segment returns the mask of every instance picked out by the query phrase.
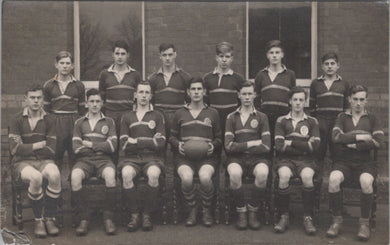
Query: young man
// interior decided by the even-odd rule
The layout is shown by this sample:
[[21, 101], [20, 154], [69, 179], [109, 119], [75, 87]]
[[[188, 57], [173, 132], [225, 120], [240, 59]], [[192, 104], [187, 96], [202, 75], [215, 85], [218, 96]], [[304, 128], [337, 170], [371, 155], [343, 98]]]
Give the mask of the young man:
[[174, 113], [179, 109], [182, 108], [185, 103], [186, 93], [186, 89], [191, 76], [176, 65], [176, 60], [177, 54], [173, 44], [166, 43], [162, 43], [159, 47], [160, 59], [162, 63], [161, 68], [157, 72], [152, 74], [148, 79], [151, 85], [153, 93], [153, 102], [156, 110], [163, 112], [166, 126], [166, 134], [169, 139], [170, 130]]
[[207, 73], [204, 77], [204, 86], [209, 97], [210, 107], [215, 108], [219, 113], [222, 132], [225, 132], [225, 121], [228, 114], [232, 112], [237, 108], [238, 104], [237, 92], [238, 92], [245, 81], [242, 75], [235, 72], [230, 68], [233, 61], [233, 54], [234, 48], [232, 44], [227, 42], [222, 42], [216, 45], [216, 59], [217, 65], [212, 72]]
[[286, 115], [278, 118], [275, 127], [275, 148], [277, 153], [276, 164], [277, 173], [279, 177], [278, 190], [278, 200], [274, 202], [279, 206], [281, 217], [278, 223], [274, 227], [275, 232], [281, 233], [285, 231], [289, 223], [289, 210], [290, 190], [289, 181], [292, 176], [300, 176], [303, 184], [303, 190], [304, 222], [303, 222], [306, 233], [310, 235], [315, 234], [316, 230], [313, 224], [312, 220], [314, 205], [314, 188], [313, 177], [317, 169], [317, 165], [315, 161], [315, 153], [319, 146], [320, 142], [318, 121], [313, 117], [307, 116], [303, 110], [307, 95], [303, 89], [299, 87], [295, 87], [291, 89], [290, 96], [291, 111]]
[[348, 110], [339, 114], [336, 120], [332, 135], [332, 139], [335, 144], [333, 158], [334, 164], [329, 179], [329, 204], [333, 217], [333, 223], [328, 230], [326, 234], [330, 237], [337, 236], [341, 228], [342, 221], [343, 201], [343, 195], [340, 186], [343, 182], [355, 182], [359, 181], [362, 191], [361, 198], [361, 217], [359, 221], [360, 225], [357, 237], [362, 240], [368, 240], [370, 236], [369, 217], [370, 219], [373, 194], [373, 183], [377, 174], [376, 164], [372, 160], [370, 156], [370, 151], [379, 148], [383, 142], [384, 134], [376, 117], [366, 111], [367, 99], [368, 92], [366, 87], [359, 85], [353, 85], [350, 90], [349, 102], [352, 110]]
[[[55, 157], [56, 140], [54, 123], [54, 119], [51, 115], [47, 115], [43, 109], [43, 96], [42, 87], [37, 85], [32, 85], [27, 91], [25, 95], [26, 106], [23, 111], [15, 116], [10, 126], [9, 140], [12, 159], [12, 168], [13, 174], [24, 181], [29, 182], [28, 193], [35, 218], [35, 223], [34, 234], [38, 237], [46, 237], [47, 233], [50, 235], [57, 235], [59, 231], [55, 224], [54, 218], [57, 211], [58, 198], [61, 192], [61, 182], [60, 173], [58, 168], [53, 161]], [[46, 190], [42, 190], [42, 185], [43, 177], [49, 181]], [[44, 218], [42, 213], [44, 207]]]
[[[215, 109], [207, 107], [203, 102], [203, 97], [205, 94], [202, 78], [192, 78], [189, 83], [187, 93], [192, 101], [184, 107], [178, 110], [174, 115], [171, 133], [170, 142], [173, 148], [179, 152], [176, 161], [176, 166], [177, 172], [181, 180], [181, 187], [184, 198], [187, 205], [191, 210], [186, 221], [186, 226], [194, 226], [197, 222], [197, 203], [195, 195], [195, 187], [193, 183], [193, 179], [194, 171], [197, 171], [200, 181], [200, 193], [202, 202], [203, 212], [202, 223], [209, 228], [213, 223], [210, 207], [215, 191], [212, 178], [218, 163], [218, 157], [217, 153], [222, 145], [220, 125], [218, 113]], [[197, 140], [207, 142], [209, 146], [207, 156], [197, 161], [190, 160], [186, 155], [183, 148], [184, 143], [190, 140]]]
[[270, 64], [265, 68], [258, 72], [255, 78], [255, 90], [258, 97], [256, 98], [255, 103], [256, 109], [266, 114], [269, 120], [269, 123], [271, 135], [272, 147], [274, 144], [274, 136], [275, 124], [278, 117], [285, 115], [289, 112], [289, 93], [292, 87], [296, 86], [296, 79], [294, 71], [287, 69], [282, 63], [282, 61], [284, 54], [282, 43], [278, 40], [272, 40], [267, 43], [266, 48], [266, 56]]
[[316, 117], [319, 123], [321, 141], [318, 153], [318, 160], [323, 161], [325, 157], [328, 145], [331, 152], [332, 152], [331, 141], [332, 131], [337, 115], [348, 107], [348, 101], [349, 83], [342, 79], [337, 73], [338, 69], [340, 68], [338, 56], [334, 53], [328, 53], [321, 57], [323, 75], [312, 81], [310, 89], [310, 109], [312, 112], [312, 116]]
[[133, 109], [134, 94], [137, 83], [141, 81], [141, 76], [139, 72], [129, 66], [127, 62], [129, 58], [129, 49], [128, 44], [122, 41], [116, 41], [113, 46], [112, 55], [114, 62], [109, 68], [102, 71], [99, 77], [99, 89], [105, 98], [104, 109], [105, 115], [114, 119], [116, 126], [117, 135], [119, 136], [119, 128], [122, 115], [127, 112]]
[[[225, 143], [225, 148], [228, 154], [227, 169], [229, 176], [231, 192], [236, 204], [236, 208], [239, 215], [236, 226], [239, 230], [246, 229], [249, 221], [249, 228], [256, 230], [260, 228], [260, 223], [257, 219], [257, 212], [261, 203], [264, 201], [266, 194], [267, 176], [268, 177], [270, 162], [266, 159], [266, 155], [270, 150], [270, 135], [267, 116], [263, 113], [258, 111], [254, 108], [253, 102], [255, 97], [254, 86], [251, 82], [247, 82], [243, 84], [238, 96], [241, 102], [241, 107], [234, 112], [228, 115], [226, 122]], [[251, 191], [251, 198], [247, 206], [245, 202], [244, 191], [242, 185], [242, 178], [243, 174], [256, 176]], [[247, 219], [247, 209], [249, 214]]]
[[[128, 225], [128, 231], [134, 231], [138, 229], [140, 225], [139, 208], [143, 206], [142, 225], [143, 230], [148, 231], [152, 230], [153, 226], [151, 220], [150, 214], [153, 210], [158, 197], [159, 185], [159, 177], [164, 167], [163, 160], [164, 159], [163, 150], [166, 142], [164, 119], [162, 114], [154, 110], [150, 102], [152, 96], [151, 85], [147, 82], [142, 82], [137, 85], [135, 94], [136, 104], [134, 111], [129, 112], [124, 115], [121, 122], [121, 131], [120, 142], [121, 150], [125, 154], [121, 154], [118, 167], [121, 171], [123, 182], [123, 195], [128, 209], [131, 215], [131, 219]], [[148, 178], [148, 185], [146, 186], [145, 193], [141, 193], [134, 184], [133, 179], [142, 174]], [[144, 204], [138, 207], [139, 200], [142, 195], [144, 200]]]
[[100, 112], [103, 105], [103, 98], [100, 92], [96, 89], [91, 89], [86, 93], [87, 101], [88, 113], [83, 117], [77, 120], [74, 127], [73, 138], [73, 149], [76, 156], [76, 163], [73, 167], [71, 174], [71, 179], [72, 197], [75, 207], [76, 214], [80, 216], [81, 221], [76, 230], [76, 235], [85, 235], [88, 231], [88, 203], [87, 194], [82, 188], [82, 181], [93, 176], [102, 177], [105, 181], [106, 189], [104, 194], [105, 196], [105, 205], [103, 215], [106, 234], [113, 235], [115, 232], [115, 226], [112, 220], [114, 208], [116, 201], [115, 188], [116, 184], [115, 173], [115, 166], [110, 158], [115, 151], [117, 144], [117, 138], [115, 130], [115, 124], [113, 119], [106, 117]]
[[61, 167], [61, 165], [65, 151], [67, 151], [71, 167], [74, 163], [74, 155], [72, 149], [72, 135], [74, 123], [79, 117], [85, 113], [85, 89], [83, 84], [75, 79], [71, 73], [73, 66], [73, 59], [71, 54], [66, 51], [62, 51], [57, 54], [55, 62], [55, 66], [58, 72], [53, 78], [44, 83], [43, 89], [44, 99], [44, 110], [55, 115], [55, 127], [57, 139], [56, 154], [56, 163]]

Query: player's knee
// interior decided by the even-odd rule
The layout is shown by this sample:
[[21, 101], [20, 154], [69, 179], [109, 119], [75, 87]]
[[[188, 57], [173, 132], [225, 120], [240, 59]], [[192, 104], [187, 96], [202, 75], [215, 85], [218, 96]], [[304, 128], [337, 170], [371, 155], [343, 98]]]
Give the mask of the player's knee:
[[283, 167], [278, 170], [279, 182], [279, 187], [284, 188], [288, 187], [289, 181], [292, 174], [290, 169], [286, 167]]
[[73, 191], [76, 191], [81, 189], [82, 187], [82, 181], [84, 177], [84, 174], [82, 170], [80, 169], [74, 169], [71, 174], [71, 186]]
[[55, 164], [49, 164], [45, 169], [45, 175], [46, 175], [49, 182], [49, 183], [53, 184], [57, 184], [60, 183], [61, 178], [59, 169], [58, 168]]
[[364, 174], [360, 175], [360, 182], [361, 188], [363, 193], [368, 194], [372, 193], [373, 191], [373, 182], [374, 180], [373, 176], [367, 173], [362, 173]]
[[102, 175], [103, 179], [104, 177], [106, 187], [115, 187], [116, 183], [115, 176], [115, 171], [114, 169], [110, 167], [107, 167], [103, 170]]
[[269, 169], [267, 165], [263, 164], [258, 164], [255, 168], [253, 172], [253, 173], [255, 177], [257, 182], [266, 182], [269, 173]]
[[228, 170], [227, 168], [229, 175], [230, 185], [232, 189], [237, 189], [241, 187], [242, 183], [242, 176], [243, 172], [241, 167], [237, 164], [234, 163], [230, 164], [229, 163]]
[[301, 172], [300, 176], [302, 180], [303, 186], [306, 187], [313, 187], [313, 182], [314, 170], [313, 170], [309, 168], [304, 168]]
[[182, 183], [182, 185], [187, 186], [191, 186], [193, 181], [193, 171], [191, 169], [187, 170], [186, 168], [186, 170], [182, 169], [184, 170], [178, 171], [178, 173]]
[[343, 180], [343, 174], [339, 171], [332, 171], [329, 177], [329, 184], [328, 191], [331, 193], [338, 192], [340, 189], [340, 185]]
[[148, 180], [148, 184], [153, 187], [157, 187], [159, 183], [159, 177], [161, 173], [161, 171], [158, 167], [154, 166], [152, 166], [148, 168], [147, 172]]
[[30, 176], [30, 186], [34, 188], [40, 188], [42, 185], [43, 178], [42, 174], [37, 171], [36, 172], [32, 172]]

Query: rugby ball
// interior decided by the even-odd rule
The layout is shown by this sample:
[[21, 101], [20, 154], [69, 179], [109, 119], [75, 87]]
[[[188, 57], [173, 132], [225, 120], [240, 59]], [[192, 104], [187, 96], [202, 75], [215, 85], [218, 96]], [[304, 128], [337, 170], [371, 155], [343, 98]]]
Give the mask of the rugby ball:
[[185, 156], [191, 160], [200, 160], [206, 157], [207, 155], [207, 151], [208, 151], [210, 147], [208, 143], [206, 141], [196, 140], [189, 140], [184, 143], [183, 148], [185, 155]]

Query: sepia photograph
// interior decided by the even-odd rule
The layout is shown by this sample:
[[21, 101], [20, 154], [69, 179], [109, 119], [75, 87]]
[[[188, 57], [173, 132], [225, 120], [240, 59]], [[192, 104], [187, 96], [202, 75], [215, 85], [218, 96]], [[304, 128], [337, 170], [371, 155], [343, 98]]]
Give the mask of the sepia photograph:
[[0, 245], [185, 244], [355, 244], [390, 245], [389, 221], [389, 1], [204, 1], [56, 1], [2, 0], [1, 5], [1, 133]]

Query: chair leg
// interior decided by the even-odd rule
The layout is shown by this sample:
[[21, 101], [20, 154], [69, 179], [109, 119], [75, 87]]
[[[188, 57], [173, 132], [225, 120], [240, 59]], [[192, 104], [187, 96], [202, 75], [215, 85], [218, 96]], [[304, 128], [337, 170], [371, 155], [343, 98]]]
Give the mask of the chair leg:
[[177, 195], [177, 191], [176, 186], [174, 186], [173, 191], [173, 224], [178, 224], [178, 213], [177, 200], [178, 202], [177, 197], [178, 199]]
[[226, 184], [225, 189], [225, 198], [224, 202], [225, 212], [224, 214], [225, 222], [226, 225], [229, 225], [230, 221], [230, 203], [231, 201], [229, 193], [229, 189]]
[[214, 216], [215, 216], [215, 222], [216, 224], [220, 224], [220, 199], [219, 195], [220, 196], [219, 188], [218, 186], [216, 193], [216, 204]]
[[372, 205], [371, 212], [370, 223], [370, 227], [373, 232], [377, 231], [376, 230], [376, 220], [377, 202], [377, 186], [378, 185], [374, 184], [374, 191]]
[[23, 218], [22, 213], [23, 207], [22, 198], [22, 194], [20, 189], [16, 190], [16, 224], [17, 222], [19, 232], [23, 232]]

